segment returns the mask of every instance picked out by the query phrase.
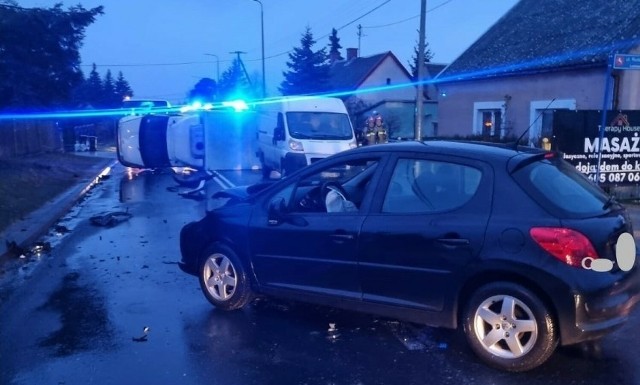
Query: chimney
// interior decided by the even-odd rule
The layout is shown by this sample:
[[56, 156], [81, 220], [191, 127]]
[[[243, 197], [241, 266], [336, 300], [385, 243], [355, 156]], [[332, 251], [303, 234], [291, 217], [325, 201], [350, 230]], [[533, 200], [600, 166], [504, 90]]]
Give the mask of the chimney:
[[356, 48], [347, 48], [347, 55], [346, 60], [349, 60], [354, 59], [358, 57], [358, 49]]

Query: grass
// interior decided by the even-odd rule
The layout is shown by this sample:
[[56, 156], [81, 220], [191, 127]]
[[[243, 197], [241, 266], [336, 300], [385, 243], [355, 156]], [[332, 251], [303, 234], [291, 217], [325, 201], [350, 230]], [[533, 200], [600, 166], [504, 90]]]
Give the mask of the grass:
[[86, 156], [64, 153], [46, 153], [15, 158], [0, 159], [0, 232], [4, 231], [10, 225], [36, 209], [45, 205], [57, 196], [79, 182], [95, 177], [96, 171], [95, 166], [104, 162], [104, 158]]

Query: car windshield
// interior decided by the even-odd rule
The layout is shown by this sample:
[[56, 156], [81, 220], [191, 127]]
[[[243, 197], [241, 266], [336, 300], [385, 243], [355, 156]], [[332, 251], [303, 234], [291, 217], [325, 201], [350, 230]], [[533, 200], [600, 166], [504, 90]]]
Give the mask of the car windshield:
[[353, 137], [352, 127], [348, 115], [343, 113], [317, 112], [288, 112], [286, 115], [289, 132], [292, 137], [298, 139], [315, 139], [338, 140], [347, 140]]

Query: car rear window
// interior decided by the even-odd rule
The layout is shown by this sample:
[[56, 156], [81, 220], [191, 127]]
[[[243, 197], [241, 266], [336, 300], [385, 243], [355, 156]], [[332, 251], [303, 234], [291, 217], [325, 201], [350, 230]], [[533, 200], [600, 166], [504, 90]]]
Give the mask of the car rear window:
[[578, 171], [570, 164], [560, 158], [555, 157], [534, 162], [518, 170], [514, 175], [517, 182], [541, 205], [553, 214], [560, 217], [569, 217], [573, 218], [594, 216], [602, 214], [605, 210], [605, 204], [608, 199], [607, 194], [600, 188]]

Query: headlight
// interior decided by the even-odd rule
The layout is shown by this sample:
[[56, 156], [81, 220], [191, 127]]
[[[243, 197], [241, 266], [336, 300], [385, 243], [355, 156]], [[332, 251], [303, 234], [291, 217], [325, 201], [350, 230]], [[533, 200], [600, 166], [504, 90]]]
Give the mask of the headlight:
[[289, 142], [289, 147], [292, 151], [296, 151], [303, 152], [304, 150], [302, 142], [290, 139]]

